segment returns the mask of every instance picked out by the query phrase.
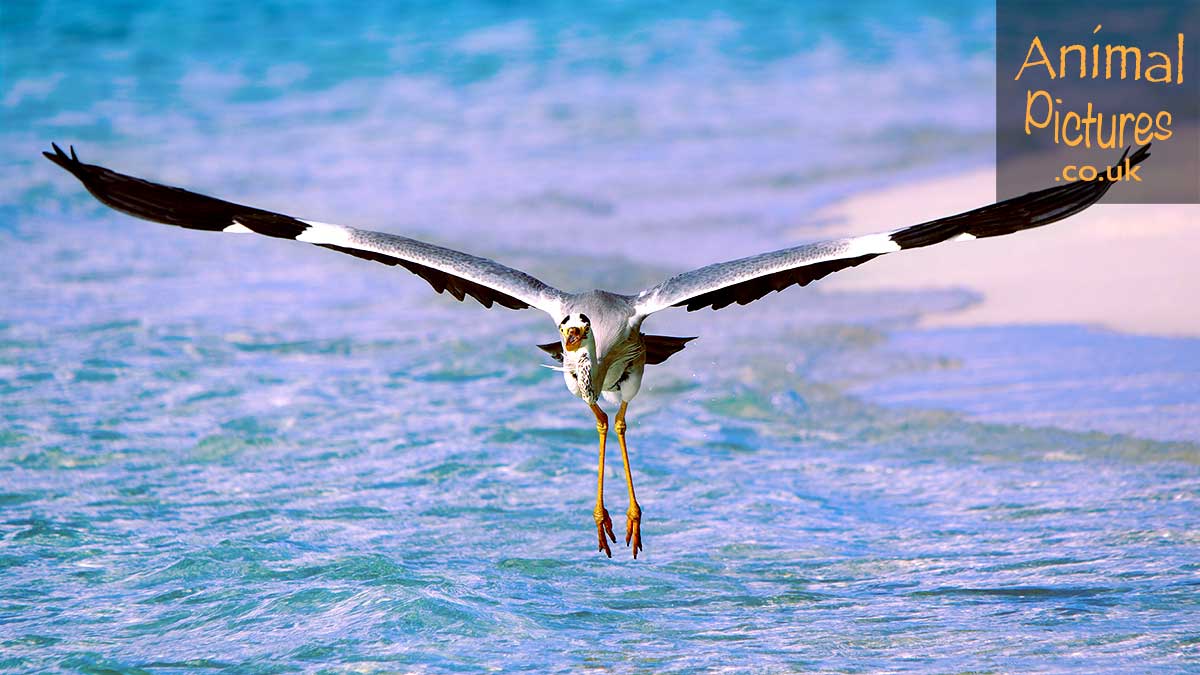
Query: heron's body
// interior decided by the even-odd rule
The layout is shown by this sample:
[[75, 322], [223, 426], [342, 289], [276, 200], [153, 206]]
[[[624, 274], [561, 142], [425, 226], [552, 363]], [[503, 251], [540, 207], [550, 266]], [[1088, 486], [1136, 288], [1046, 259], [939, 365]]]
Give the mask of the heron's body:
[[[634, 296], [596, 290], [579, 293], [563, 292], [527, 274], [490, 260], [401, 236], [300, 219], [151, 182], [78, 161], [73, 149], [69, 156], [56, 146], [45, 156], [74, 175], [101, 203], [137, 217], [190, 229], [261, 235], [305, 242], [372, 261], [401, 266], [425, 279], [438, 292], [448, 291], [460, 301], [469, 295], [485, 306], [499, 305], [513, 309], [536, 308], [548, 314], [558, 327], [560, 340], [537, 346], [560, 361], [567, 390], [587, 404], [595, 417], [599, 442], [599, 467], [594, 515], [600, 550], [611, 556], [607, 539], [615, 540], [603, 496], [608, 414], [597, 404], [600, 399], [618, 407], [614, 426], [620, 445], [628, 494], [626, 541], [636, 557], [641, 547], [641, 509], [635, 494], [626, 444], [626, 409], [639, 391], [646, 365], [660, 364], [693, 339], [643, 334], [642, 324], [651, 314], [673, 307], [720, 309], [735, 303], [743, 305], [796, 284], [803, 286], [836, 271], [851, 268], [888, 253], [945, 242], [998, 236], [1051, 223], [1083, 210], [1103, 197], [1112, 182], [1074, 183], [1047, 189], [959, 214], [888, 232], [797, 246], [712, 265], [677, 275]], [[1147, 146], [1121, 157], [1126, 169], [1148, 158]]]
[[646, 362], [645, 344], [640, 333], [635, 333], [617, 344], [606, 354], [593, 355], [583, 350], [577, 355], [565, 356], [562, 368], [565, 382], [569, 391], [589, 404], [594, 403], [601, 398], [609, 403], [617, 404], [631, 401], [638, 394]]
[[[611, 403], [630, 402], [639, 389], [646, 358], [646, 349], [631, 297], [600, 290], [572, 295], [565, 305], [567, 316], [578, 315], [589, 317], [594, 348], [564, 353], [564, 376], [569, 390], [590, 404], [602, 397]], [[591, 388], [580, 387], [578, 374], [586, 365]]]

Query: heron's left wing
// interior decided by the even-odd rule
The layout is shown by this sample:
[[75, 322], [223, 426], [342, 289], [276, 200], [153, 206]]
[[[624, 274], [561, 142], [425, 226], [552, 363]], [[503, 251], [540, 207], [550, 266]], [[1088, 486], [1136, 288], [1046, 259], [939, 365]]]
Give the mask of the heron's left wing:
[[142, 219], [186, 228], [231, 233], [254, 233], [272, 237], [297, 240], [384, 264], [401, 266], [424, 279], [439, 293], [447, 290], [460, 302], [469, 295], [487, 308], [496, 304], [513, 309], [538, 308], [559, 319], [566, 294], [521, 271], [504, 266], [492, 260], [401, 236], [306, 220], [234, 203], [118, 173], [103, 167], [79, 162], [72, 147], [69, 156], [53, 143], [54, 152], [42, 153], [49, 159], [75, 176], [92, 195], [107, 206]]
[[[1031, 193], [966, 212], [889, 232], [808, 244], [707, 266], [678, 275], [640, 293], [634, 300], [636, 314], [643, 317], [670, 307], [685, 307], [690, 311], [708, 307], [717, 310], [734, 303], [745, 305], [773, 291], [780, 291], [792, 285], [804, 286], [837, 271], [862, 264], [884, 254], [949, 241], [999, 236], [1052, 223], [1077, 213], [1098, 201], [1112, 185], [1111, 181], [1096, 180], [1068, 184]], [[1128, 148], [1117, 164], [1123, 168], [1137, 165], [1149, 156], [1147, 144], [1129, 156]]]

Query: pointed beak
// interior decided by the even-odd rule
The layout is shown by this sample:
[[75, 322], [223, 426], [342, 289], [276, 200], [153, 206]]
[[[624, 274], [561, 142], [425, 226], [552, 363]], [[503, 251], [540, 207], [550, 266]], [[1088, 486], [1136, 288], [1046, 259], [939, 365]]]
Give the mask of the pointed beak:
[[582, 343], [584, 335], [582, 328], [578, 327], [568, 327], [564, 333], [565, 343], [565, 349], [569, 351], [575, 351]]

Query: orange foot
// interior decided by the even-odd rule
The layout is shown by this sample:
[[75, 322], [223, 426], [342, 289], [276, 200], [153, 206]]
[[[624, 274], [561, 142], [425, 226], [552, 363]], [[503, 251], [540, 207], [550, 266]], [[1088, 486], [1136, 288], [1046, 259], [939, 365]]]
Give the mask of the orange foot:
[[633, 556], [636, 560], [639, 550], [643, 550], [640, 534], [640, 528], [641, 508], [635, 501], [629, 508], [627, 512], [626, 535], [625, 537], [626, 545], [632, 547]]
[[599, 543], [598, 550], [605, 553], [610, 559], [612, 555], [606, 535], [615, 543], [616, 539], [612, 529], [612, 521], [606, 509], [599, 505], [593, 514], [597, 529]]

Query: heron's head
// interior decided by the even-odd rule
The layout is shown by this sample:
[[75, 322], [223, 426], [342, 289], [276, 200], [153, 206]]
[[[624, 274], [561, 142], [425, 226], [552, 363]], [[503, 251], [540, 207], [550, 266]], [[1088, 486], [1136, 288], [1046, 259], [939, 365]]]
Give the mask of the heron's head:
[[575, 351], [587, 343], [591, 336], [591, 323], [587, 316], [581, 313], [573, 313], [568, 315], [560, 322], [559, 327], [563, 342], [564, 349], [569, 352]]

